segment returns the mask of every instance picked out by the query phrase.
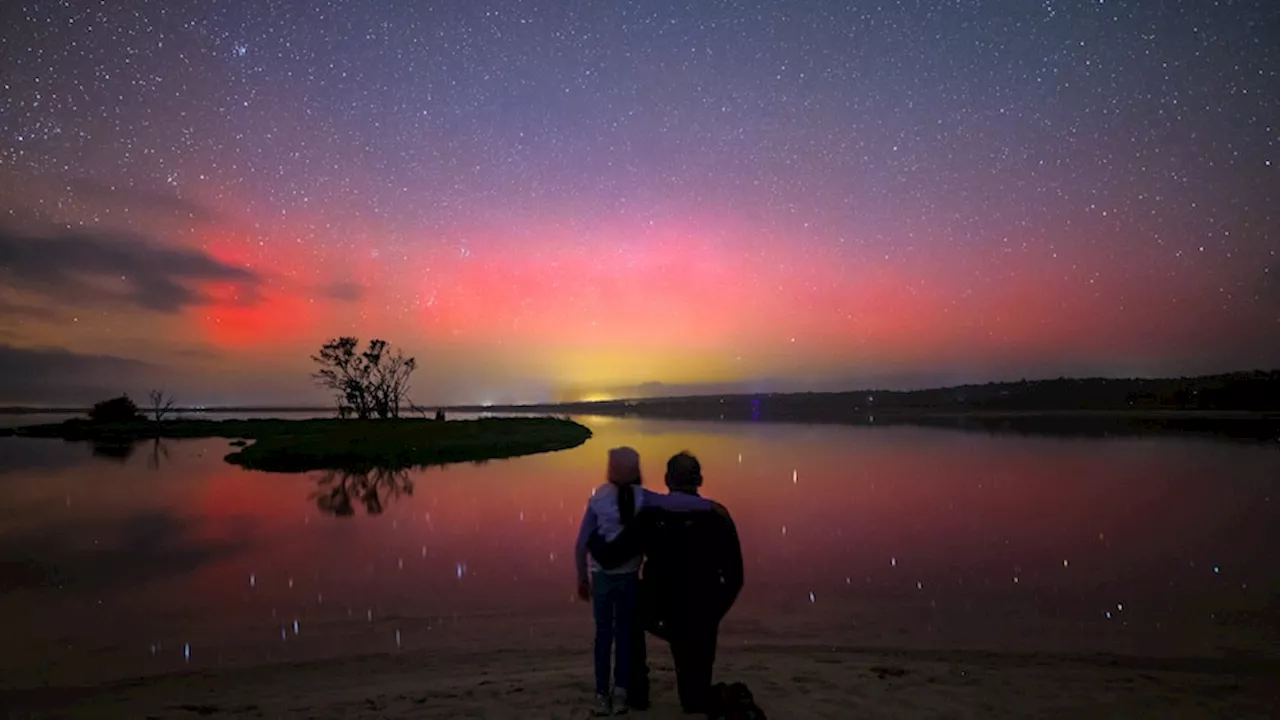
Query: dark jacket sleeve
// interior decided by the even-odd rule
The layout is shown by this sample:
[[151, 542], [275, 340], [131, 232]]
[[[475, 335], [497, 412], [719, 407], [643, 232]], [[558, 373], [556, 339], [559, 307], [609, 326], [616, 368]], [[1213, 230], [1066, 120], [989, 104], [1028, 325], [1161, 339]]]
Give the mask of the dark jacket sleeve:
[[611, 542], [605, 541], [599, 533], [592, 533], [587, 542], [587, 549], [599, 564], [606, 569], [611, 569], [645, 552], [649, 535], [658, 514], [665, 511], [654, 509], [642, 509], [624, 528], [620, 534]]
[[719, 546], [720, 568], [721, 579], [723, 583], [722, 608], [719, 613], [720, 617], [724, 616], [735, 602], [744, 584], [744, 572], [741, 548], [736, 526], [726, 508], [717, 504], [716, 511], [722, 521]]

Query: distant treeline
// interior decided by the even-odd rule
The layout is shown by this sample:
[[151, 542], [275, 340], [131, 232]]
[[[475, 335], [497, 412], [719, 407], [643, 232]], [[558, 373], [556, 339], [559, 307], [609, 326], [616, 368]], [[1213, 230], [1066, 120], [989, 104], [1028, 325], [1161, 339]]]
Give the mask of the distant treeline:
[[[444, 407], [456, 411], [485, 412], [529, 412], [567, 414], [624, 414], [691, 419], [740, 419], [838, 421], [864, 419], [870, 415], [892, 413], [918, 415], [985, 413], [1042, 413], [1131, 411], [1280, 412], [1280, 370], [1159, 379], [1068, 378], [993, 383], [911, 391], [872, 390], [808, 393], [772, 393], [668, 397], [554, 404]], [[295, 406], [255, 407], [174, 408], [174, 413], [199, 413], [330, 412], [329, 408]], [[0, 413], [84, 413], [84, 408], [30, 408], [0, 408]]]
[[[911, 391], [872, 390], [818, 393], [746, 394], [657, 398], [520, 407], [524, 410], [550, 411], [574, 414], [625, 414], [692, 419], [742, 419], [831, 421], [862, 420], [871, 415], [892, 414], [928, 415], [978, 413], [1036, 413], [1138, 411], [1251, 412], [1280, 411], [1280, 371], [1258, 371], [1185, 378], [1155, 379], [1062, 379], [993, 383]], [[494, 407], [489, 410], [511, 409]]]
[[1033, 381], [1005, 382], [912, 391], [869, 391], [827, 394], [807, 394], [772, 396], [777, 401], [824, 398], [862, 410], [1015, 411], [1195, 410], [1204, 411], [1257, 411], [1280, 410], [1280, 371], [1256, 371], [1187, 378], [1150, 379], [1066, 378]]

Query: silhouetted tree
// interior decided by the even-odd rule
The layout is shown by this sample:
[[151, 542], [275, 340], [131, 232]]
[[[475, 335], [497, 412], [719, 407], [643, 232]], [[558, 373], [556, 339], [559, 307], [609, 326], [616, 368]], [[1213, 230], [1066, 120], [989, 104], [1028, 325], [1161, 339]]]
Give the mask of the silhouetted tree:
[[131, 422], [141, 420], [142, 416], [137, 405], [126, 394], [96, 403], [89, 412], [90, 421], [97, 422], [110, 423]]
[[351, 337], [342, 337], [324, 344], [318, 355], [312, 355], [312, 360], [319, 364], [320, 368], [313, 376], [317, 383], [335, 393], [339, 417], [345, 417], [351, 413], [363, 418], [370, 414], [366, 391], [368, 381], [367, 370], [358, 351], [358, 339]]
[[321, 367], [312, 377], [321, 385], [334, 393], [340, 417], [354, 416], [363, 419], [374, 418], [398, 418], [409, 389], [409, 379], [416, 366], [416, 359], [404, 356], [401, 350], [390, 351], [388, 342], [378, 339], [371, 340], [364, 352], [359, 352], [359, 340], [354, 337], [342, 337], [327, 342], [312, 359]]
[[409, 389], [409, 379], [416, 366], [416, 359], [411, 357], [406, 358], [401, 351], [387, 352], [387, 344], [380, 340], [372, 340], [370, 344], [370, 350], [364, 354], [372, 366], [374, 409], [380, 418], [399, 418], [401, 408]]
[[172, 396], [167, 395], [163, 390], [150, 390], [150, 405], [147, 411], [155, 422], [161, 422], [172, 410], [175, 400]]

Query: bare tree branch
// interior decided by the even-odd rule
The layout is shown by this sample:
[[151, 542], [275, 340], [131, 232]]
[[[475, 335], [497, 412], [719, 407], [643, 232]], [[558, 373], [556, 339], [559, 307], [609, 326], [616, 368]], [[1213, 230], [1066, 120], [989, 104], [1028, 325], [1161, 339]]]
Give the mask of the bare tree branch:
[[155, 422], [160, 422], [164, 420], [166, 416], [170, 414], [175, 403], [175, 399], [161, 390], [150, 390], [150, 406], [148, 410]]

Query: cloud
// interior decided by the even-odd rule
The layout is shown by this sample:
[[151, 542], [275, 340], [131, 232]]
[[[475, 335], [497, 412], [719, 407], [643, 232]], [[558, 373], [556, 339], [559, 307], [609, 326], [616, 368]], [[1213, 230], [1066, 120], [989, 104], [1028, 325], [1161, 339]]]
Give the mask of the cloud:
[[156, 376], [160, 369], [149, 363], [113, 356], [81, 354], [54, 348], [34, 349], [0, 345], [0, 403], [85, 404], [140, 387]]
[[119, 185], [109, 184], [86, 178], [74, 178], [66, 182], [67, 189], [83, 199], [98, 202], [103, 202], [115, 206], [123, 206], [163, 215], [175, 215], [196, 220], [208, 222], [217, 219], [217, 215], [207, 207], [197, 202], [169, 192], [136, 187], [131, 185]]
[[70, 231], [42, 237], [0, 229], [0, 279], [14, 287], [57, 301], [77, 304], [125, 302], [150, 311], [173, 313], [206, 300], [192, 284], [202, 282], [225, 282], [237, 284], [251, 294], [259, 285], [260, 277], [250, 270], [225, 263], [199, 250], [163, 247], [137, 236]]
[[0, 297], [0, 315], [14, 318], [19, 317], [34, 320], [60, 320], [64, 317], [64, 313], [60, 313], [52, 308], [14, 301]]
[[365, 289], [362, 285], [354, 282], [334, 282], [320, 287], [320, 293], [326, 297], [336, 300], [348, 302], [354, 302], [359, 300], [363, 297]]

